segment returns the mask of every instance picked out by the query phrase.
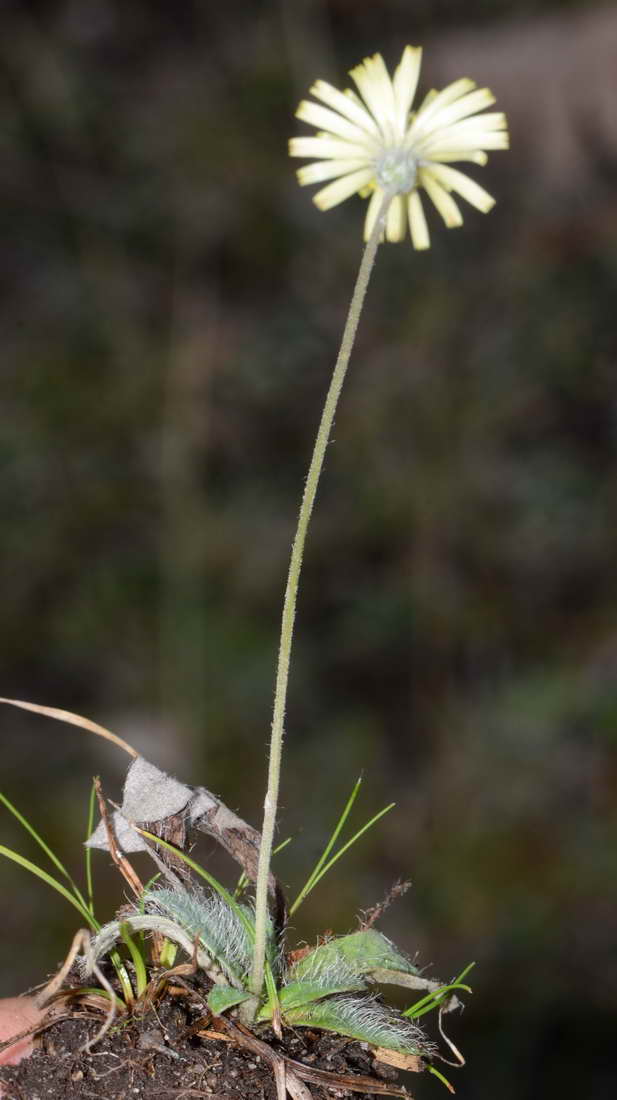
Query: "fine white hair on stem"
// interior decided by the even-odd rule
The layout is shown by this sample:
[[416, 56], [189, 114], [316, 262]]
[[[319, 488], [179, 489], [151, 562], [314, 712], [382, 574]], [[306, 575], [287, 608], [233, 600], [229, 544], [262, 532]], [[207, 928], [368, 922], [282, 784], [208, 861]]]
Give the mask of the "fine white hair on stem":
[[306, 537], [339, 398], [347, 370], [372, 269], [393, 194], [386, 190], [363, 254], [346, 321], [339, 351], [326, 398], [302, 497], [295, 536], [293, 541], [283, 607], [271, 732], [267, 787], [256, 883], [255, 908], [255, 942], [248, 986], [253, 996], [240, 1010], [243, 1023], [250, 1025], [254, 1020], [264, 980], [264, 964], [267, 948], [268, 906], [268, 884], [278, 801], [285, 714], [298, 588]]

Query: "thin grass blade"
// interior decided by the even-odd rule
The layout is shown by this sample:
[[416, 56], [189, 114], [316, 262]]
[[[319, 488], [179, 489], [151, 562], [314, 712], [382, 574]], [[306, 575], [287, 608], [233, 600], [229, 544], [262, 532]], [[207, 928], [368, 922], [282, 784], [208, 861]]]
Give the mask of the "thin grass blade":
[[120, 955], [117, 949], [114, 948], [110, 953], [109, 956], [114, 968], [123, 991], [124, 999], [127, 1005], [131, 1004], [134, 999], [134, 995], [132, 986], [128, 972]]
[[138, 997], [142, 995], [146, 988], [148, 983], [145, 964], [143, 956], [137, 944], [131, 935], [130, 925], [126, 922], [120, 923], [120, 934], [125, 945], [129, 950], [135, 971], [136, 992]]
[[309, 889], [305, 889], [301, 896], [298, 897], [290, 909], [290, 916], [295, 912], [300, 904], [324, 876], [350, 847], [379, 820], [397, 804], [391, 803], [385, 807], [375, 815], [342, 846], [328, 862], [323, 865], [318, 873], [312, 876]]
[[184, 862], [210, 885], [223, 899], [236, 914], [250, 936], [254, 938], [254, 926], [248, 917], [245, 911], [237, 902], [231, 893], [213, 876], [179, 848], [144, 829], [136, 827], [139, 833], [158, 845], [160, 845], [173, 853]]
[[0, 800], [35, 841], [47, 856], [54, 866], [70, 884], [74, 894], [77, 899], [83, 906], [87, 907], [87, 904], [81, 892], [62, 862], [40, 835], [34, 827], [17, 809], [4, 794], [0, 792]]
[[459, 989], [470, 994], [472, 993], [472, 989], [462, 981], [473, 967], [475, 966], [475, 962], [471, 962], [464, 969], [458, 977], [451, 983], [442, 986], [437, 989], [432, 991], [407, 1009], [402, 1013], [405, 1017], [416, 1019], [440, 1006], [449, 994]]
[[356, 782], [350, 796], [320, 857], [290, 909], [290, 916], [294, 913], [311, 890], [314, 883], [337, 840], [358, 795], [362, 782], [362, 775]]
[[455, 1089], [444, 1075], [432, 1065], [428, 1065], [427, 1068], [432, 1075], [436, 1076], [439, 1081], [448, 1089], [450, 1093], [455, 1093]]
[[457, 990], [461, 990], [470, 994], [473, 992], [470, 987], [462, 983], [453, 983], [439, 988], [403, 1012], [403, 1015], [412, 1019], [417, 1019], [439, 1007], [447, 997], [451, 993]]
[[[248, 886], [250, 881], [244, 870], [240, 875], [234, 891], [234, 896], [237, 900]], [[276, 855], [286, 847], [290, 843], [293, 838], [290, 836], [274, 849], [272, 855]]]
[[37, 877], [43, 880], [66, 899], [82, 916], [92, 929], [98, 930], [99, 925], [83, 900], [81, 901], [53, 876], [26, 858], [0, 844], [0, 854], [28, 870]]
[[[87, 890], [87, 902], [90, 912], [94, 915], [93, 890], [92, 861], [92, 855], [93, 849], [86, 845], [85, 848], [85, 871]], [[85, 840], [87, 841], [91, 835], [94, 827], [94, 822], [96, 798], [96, 789], [94, 781], [91, 786], [88, 807], [87, 828]]]

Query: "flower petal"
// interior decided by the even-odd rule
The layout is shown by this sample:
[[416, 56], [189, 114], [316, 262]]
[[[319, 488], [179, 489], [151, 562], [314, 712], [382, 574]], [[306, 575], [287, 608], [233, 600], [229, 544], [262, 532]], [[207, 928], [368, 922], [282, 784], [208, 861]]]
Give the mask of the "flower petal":
[[386, 223], [386, 237], [389, 242], [398, 242], [405, 239], [407, 227], [407, 213], [405, 200], [402, 195], [396, 195], [390, 203], [387, 214]]
[[292, 138], [289, 143], [289, 155], [293, 157], [320, 158], [359, 159], [366, 162], [368, 158], [364, 147], [350, 142], [346, 142], [327, 135], [312, 137], [302, 137]]
[[410, 231], [413, 245], [416, 250], [424, 250], [430, 248], [430, 238], [421, 200], [418, 191], [414, 190], [409, 197], [408, 202], [408, 211]]
[[476, 82], [468, 78], [461, 78], [447, 86], [438, 93], [434, 90], [430, 90], [418, 110], [415, 121], [424, 128], [424, 124], [433, 116], [436, 111], [450, 104], [476, 87]]
[[444, 106], [440, 109], [432, 111], [431, 124], [436, 127], [449, 126], [453, 123], [484, 110], [496, 102], [495, 97], [488, 88], [473, 91], [459, 98], [453, 103]]
[[[428, 131], [423, 135], [416, 135], [412, 150], [419, 154], [434, 145], [444, 145], [450, 142], [454, 149], [459, 142], [463, 145], [473, 141], [479, 149], [487, 142], [508, 141], [507, 122], [502, 112], [494, 112], [485, 116], [481, 115], [454, 123], [448, 127], [436, 127]], [[495, 138], [496, 134], [500, 133], [501, 137]]]
[[495, 205], [495, 199], [471, 178], [447, 165], [431, 163], [427, 168], [431, 175], [449, 191], [454, 190], [473, 206], [485, 214]]
[[[472, 130], [477, 127], [479, 129], [484, 129], [488, 131], [507, 129], [507, 121], [504, 112], [486, 112], [486, 113], [463, 119], [458, 121], [448, 128], [455, 129], [460, 128]], [[435, 127], [436, 130], [441, 128]]]
[[358, 126], [374, 136], [379, 136], [379, 129], [373, 118], [353, 93], [340, 91], [328, 83], [322, 80], [317, 80], [310, 89], [310, 94], [319, 99]]
[[317, 183], [350, 173], [366, 166], [366, 162], [362, 160], [339, 160], [332, 159], [317, 162], [304, 166], [297, 170], [297, 177], [300, 184], [305, 185]]
[[476, 164], [484, 167], [488, 162], [488, 156], [481, 150], [472, 150], [463, 152], [442, 152], [439, 157], [439, 162], [459, 161], [463, 161]]
[[508, 148], [509, 138], [505, 116], [501, 113], [493, 113], [487, 117], [486, 125], [483, 125], [483, 116], [458, 122], [447, 128], [437, 129], [417, 138], [412, 150], [419, 156], [431, 157], [436, 149], [451, 152], [500, 148]]
[[382, 101], [382, 113], [385, 113], [391, 121], [393, 130], [396, 126], [396, 102], [393, 83], [381, 54], [376, 54], [371, 58], [367, 59], [367, 67], [373, 81], [379, 89], [379, 93]]
[[422, 48], [407, 46], [404, 51], [399, 65], [396, 70], [392, 82], [396, 106], [397, 125], [402, 136], [404, 134], [407, 124], [409, 113], [417, 87], [422, 59]]
[[464, 222], [459, 208], [455, 201], [448, 192], [434, 177], [429, 169], [421, 169], [419, 173], [419, 179], [447, 227], [458, 227]]
[[314, 203], [322, 210], [327, 210], [343, 201], [358, 191], [373, 179], [374, 173], [373, 168], [364, 168], [334, 181], [318, 192], [313, 197]]
[[364, 100], [375, 119], [382, 133], [388, 141], [393, 141], [396, 121], [394, 94], [391, 81], [382, 58], [380, 54], [376, 54], [371, 58], [367, 58], [359, 65], [350, 71], [350, 75], [356, 84]]
[[383, 191], [376, 187], [372, 194], [368, 204], [364, 228], [364, 240], [368, 241], [374, 228], [375, 222], [379, 214], [384, 197]]
[[477, 134], [457, 131], [454, 127], [449, 131], [444, 131], [418, 142], [417, 152], [420, 157], [426, 159], [439, 159], [443, 153], [462, 153], [475, 150], [507, 149], [509, 145], [509, 138], [506, 131], [491, 131], [481, 134]]
[[314, 126], [319, 130], [325, 131], [356, 143], [366, 143], [369, 154], [375, 150], [377, 143], [375, 138], [371, 138], [366, 132], [340, 114], [318, 104], [303, 99], [296, 112], [296, 117]]

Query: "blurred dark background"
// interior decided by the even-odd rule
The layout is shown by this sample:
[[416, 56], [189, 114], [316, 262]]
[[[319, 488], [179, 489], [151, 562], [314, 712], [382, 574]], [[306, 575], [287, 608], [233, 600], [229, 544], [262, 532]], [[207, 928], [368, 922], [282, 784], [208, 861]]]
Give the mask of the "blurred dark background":
[[[346, 87], [348, 68], [378, 49], [393, 67], [406, 43], [425, 45], [422, 89], [468, 75], [492, 88], [511, 122], [512, 148], [474, 174], [499, 200], [487, 218], [466, 207], [464, 227], [447, 232], [432, 211], [433, 248], [423, 255], [402, 244], [381, 249], [311, 531], [300, 600], [288, 713], [280, 837], [295, 837], [277, 865], [292, 894], [301, 885], [359, 773], [366, 777], [354, 825], [394, 799], [398, 806], [314, 893], [297, 916], [296, 935], [310, 939], [327, 928], [344, 932], [403, 875], [414, 887], [383, 919], [382, 930], [444, 978], [476, 959], [471, 1002], [452, 1032], [470, 1061], [455, 1083], [464, 1100], [606, 1095], [611, 1081], [617, 975], [615, 912], [617, 589], [617, 412], [615, 303], [617, 291], [617, 9], [584, 0], [240, 0], [227, 4], [157, 0], [2, 3], [0, 169], [2, 612], [0, 694], [75, 710], [111, 727], [180, 779], [212, 788], [252, 823], [260, 823], [280, 610], [292, 531], [310, 450], [360, 255], [364, 206], [358, 198], [321, 215], [297, 184], [285, 149], [297, 103], [318, 75]], [[68, 727], [6, 709], [2, 720], [2, 787], [79, 875], [90, 778], [97, 772], [116, 798], [127, 758], [108, 744]], [[1, 992], [18, 993], [56, 967], [77, 924], [68, 904], [20, 868], [1, 861]], [[123, 892], [104, 855], [96, 854], [98, 916], [110, 917]], [[0, 840], [35, 858], [37, 849], [3, 809]], [[439, 1083], [415, 1079], [417, 1096], [439, 1096]]]

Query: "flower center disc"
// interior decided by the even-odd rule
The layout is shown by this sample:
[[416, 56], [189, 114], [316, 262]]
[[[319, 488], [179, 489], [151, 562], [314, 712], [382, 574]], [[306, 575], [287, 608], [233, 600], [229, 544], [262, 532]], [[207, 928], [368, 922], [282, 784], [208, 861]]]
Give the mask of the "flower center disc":
[[375, 165], [377, 178], [381, 186], [385, 189], [395, 189], [395, 193], [407, 193], [411, 191], [416, 183], [417, 169], [417, 162], [413, 154], [409, 151], [396, 148], [385, 151], [376, 161]]

